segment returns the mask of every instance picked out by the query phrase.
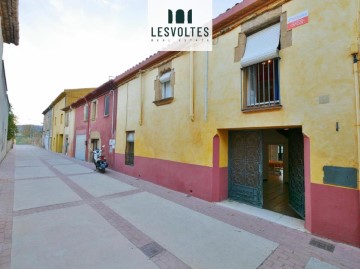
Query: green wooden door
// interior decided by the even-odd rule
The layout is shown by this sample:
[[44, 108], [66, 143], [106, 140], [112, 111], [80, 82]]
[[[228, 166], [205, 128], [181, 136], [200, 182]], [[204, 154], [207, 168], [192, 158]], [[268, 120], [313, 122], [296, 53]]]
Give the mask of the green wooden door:
[[305, 217], [305, 196], [304, 173], [304, 140], [303, 135], [301, 129], [290, 129], [288, 138], [289, 140], [289, 202], [291, 207], [304, 219]]
[[233, 131], [229, 133], [229, 198], [235, 200], [259, 207], [263, 207], [263, 193], [262, 162], [263, 156], [262, 151], [262, 135], [261, 131]]

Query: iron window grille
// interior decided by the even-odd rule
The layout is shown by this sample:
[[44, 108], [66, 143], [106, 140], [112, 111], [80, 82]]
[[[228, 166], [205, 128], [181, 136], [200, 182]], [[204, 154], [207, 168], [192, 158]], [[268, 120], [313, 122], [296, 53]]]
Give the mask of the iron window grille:
[[279, 58], [272, 59], [249, 66], [244, 69], [244, 74], [245, 98], [244, 97], [245, 108], [266, 107], [280, 105], [279, 73]]

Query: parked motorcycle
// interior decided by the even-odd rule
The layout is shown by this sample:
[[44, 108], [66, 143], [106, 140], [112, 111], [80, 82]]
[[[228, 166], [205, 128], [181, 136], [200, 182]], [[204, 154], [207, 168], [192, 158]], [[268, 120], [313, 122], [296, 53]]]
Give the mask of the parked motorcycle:
[[[105, 173], [105, 168], [109, 167], [108, 166], [108, 164], [106, 160], [105, 156], [102, 155], [102, 149], [97, 149], [93, 150], [93, 159], [96, 169], [102, 173]], [[101, 147], [105, 147], [104, 145]]]

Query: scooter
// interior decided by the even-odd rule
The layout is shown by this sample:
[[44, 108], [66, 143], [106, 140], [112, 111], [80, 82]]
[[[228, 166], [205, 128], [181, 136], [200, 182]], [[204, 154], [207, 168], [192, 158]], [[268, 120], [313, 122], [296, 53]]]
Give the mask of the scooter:
[[[96, 149], [94, 150], [93, 151], [93, 158], [96, 169], [100, 171], [101, 173], [105, 173], [105, 168], [109, 167], [108, 166], [108, 164], [106, 160], [105, 156], [102, 155], [102, 149]], [[101, 147], [105, 147], [104, 145]]]

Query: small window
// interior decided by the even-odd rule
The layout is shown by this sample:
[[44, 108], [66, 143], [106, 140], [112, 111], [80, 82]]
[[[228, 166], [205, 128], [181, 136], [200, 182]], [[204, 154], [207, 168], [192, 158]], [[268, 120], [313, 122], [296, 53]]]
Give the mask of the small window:
[[91, 119], [93, 122], [96, 118], [97, 112], [97, 101], [93, 101], [91, 104]]
[[171, 83], [171, 71], [164, 73], [160, 78], [162, 93], [161, 97], [164, 99], [173, 97]]
[[104, 116], [108, 116], [109, 114], [109, 108], [110, 110], [109, 103], [110, 99], [109, 97], [111, 96], [107, 95], [106, 94], [104, 101]]
[[158, 77], [155, 81], [155, 99], [154, 104], [158, 106], [161, 105], [167, 104], [172, 102], [174, 97], [175, 72], [172, 70], [167, 69], [167, 71], [162, 71]]
[[60, 124], [64, 123], [63, 122], [63, 114], [61, 112], [60, 119]]
[[135, 132], [133, 131], [126, 133], [126, 142], [125, 159], [125, 165], [134, 166], [134, 148]]
[[84, 107], [84, 121], [88, 121], [89, 110], [88, 105], [89, 104], [85, 104]]
[[65, 126], [68, 127], [69, 126], [70, 114], [68, 111], [65, 115]]

